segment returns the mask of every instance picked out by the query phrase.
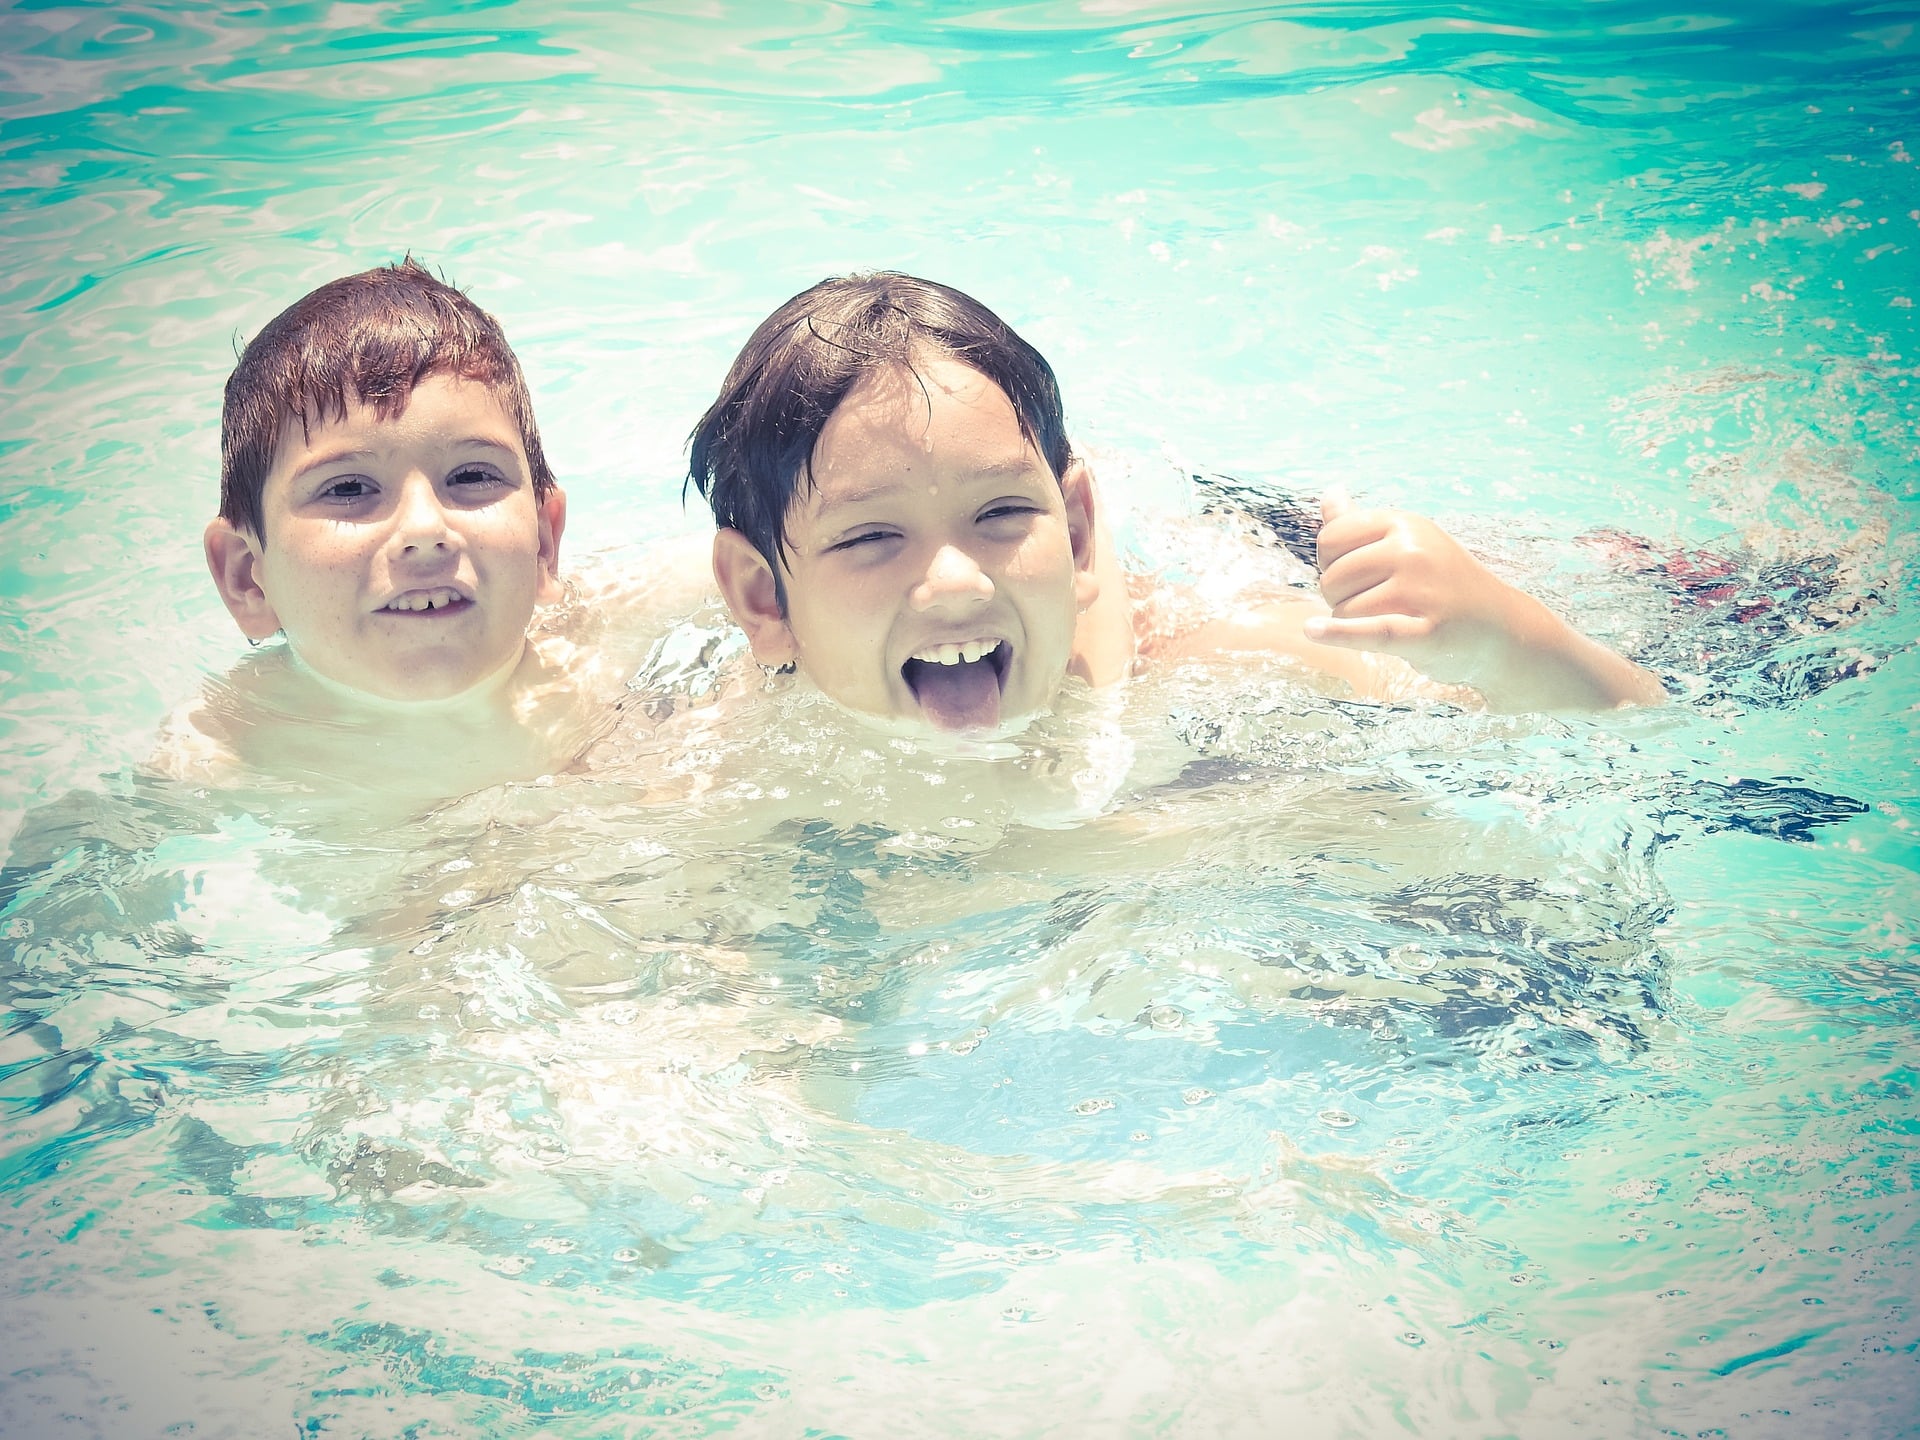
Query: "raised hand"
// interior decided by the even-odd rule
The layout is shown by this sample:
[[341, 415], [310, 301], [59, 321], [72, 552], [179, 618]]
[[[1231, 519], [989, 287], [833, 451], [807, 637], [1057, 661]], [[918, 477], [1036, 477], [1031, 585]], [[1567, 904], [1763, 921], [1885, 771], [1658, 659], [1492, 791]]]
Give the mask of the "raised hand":
[[1304, 621], [1304, 635], [1319, 644], [1396, 656], [1439, 684], [1472, 686], [1496, 709], [1608, 708], [1623, 704], [1656, 702], [1665, 696], [1652, 676], [1572, 628], [1539, 601], [1498, 578], [1433, 521], [1398, 509], [1356, 508], [1342, 489], [1323, 495], [1318, 551], [1322, 593], [1331, 614]]

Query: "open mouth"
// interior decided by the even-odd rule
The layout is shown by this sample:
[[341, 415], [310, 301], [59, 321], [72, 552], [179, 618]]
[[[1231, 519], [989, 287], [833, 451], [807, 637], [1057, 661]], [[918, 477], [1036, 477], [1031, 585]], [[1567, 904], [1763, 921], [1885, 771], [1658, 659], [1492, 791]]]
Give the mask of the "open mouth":
[[981, 639], [930, 646], [909, 658], [901, 667], [902, 677], [921, 708], [936, 727], [946, 730], [989, 728], [999, 724], [1001, 697], [1012, 654], [1010, 643], [1002, 640]]
[[436, 587], [431, 589], [413, 590], [394, 597], [380, 608], [380, 613], [407, 615], [443, 615], [469, 608], [473, 602], [452, 587]]

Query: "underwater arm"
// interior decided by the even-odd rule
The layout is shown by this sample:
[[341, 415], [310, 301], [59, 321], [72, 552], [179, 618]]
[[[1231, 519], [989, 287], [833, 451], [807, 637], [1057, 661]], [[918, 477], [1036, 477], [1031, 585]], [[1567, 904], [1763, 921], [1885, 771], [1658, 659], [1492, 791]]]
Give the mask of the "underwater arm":
[[1325, 497], [1319, 543], [1321, 589], [1331, 613], [1304, 620], [1302, 634], [1315, 644], [1396, 657], [1438, 684], [1472, 687], [1492, 709], [1511, 712], [1603, 710], [1664, 701], [1664, 690], [1650, 673], [1575, 629], [1540, 601], [1499, 579], [1431, 520], [1399, 510], [1355, 510], [1343, 493]]

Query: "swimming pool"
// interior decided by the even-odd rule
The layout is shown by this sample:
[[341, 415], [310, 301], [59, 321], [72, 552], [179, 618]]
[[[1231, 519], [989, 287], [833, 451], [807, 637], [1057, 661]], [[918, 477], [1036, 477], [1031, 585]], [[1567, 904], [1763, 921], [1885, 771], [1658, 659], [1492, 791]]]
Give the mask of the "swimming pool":
[[[1916, 1373], [1915, 533], [1920, 222], [1914, 6], [1194, 6], [1118, 1], [1000, 5], [427, 6], [33, 7], [0, 15], [0, 119], [7, 830], [0, 1433], [15, 1435], [1835, 1435], [1915, 1433]], [[906, 753], [776, 696], [777, 745], [621, 723], [576, 771], [355, 832], [314, 795], [240, 801], [159, 784], [138, 771], [163, 713], [241, 649], [201, 570], [197, 532], [214, 503], [219, 389], [242, 337], [315, 282], [413, 250], [499, 314], [529, 373], [550, 455], [572, 498], [571, 551], [605, 556], [704, 521], [680, 508], [681, 442], [753, 322], [821, 274], [893, 265], [974, 291], [1045, 350], [1141, 552], [1178, 569], [1156, 515], [1197, 509], [1196, 472], [1306, 496], [1327, 482], [1435, 514], [1669, 677], [1676, 706], [1592, 722], [1490, 718], [1329, 702], [1280, 675], [1200, 669], [1157, 678], [1006, 760]], [[650, 661], [647, 683], [675, 703], [702, 683], [723, 628], [697, 615]], [[1003, 798], [1007, 765], [1091, 778], [1041, 814]], [[774, 785], [796, 818], [762, 826]]]

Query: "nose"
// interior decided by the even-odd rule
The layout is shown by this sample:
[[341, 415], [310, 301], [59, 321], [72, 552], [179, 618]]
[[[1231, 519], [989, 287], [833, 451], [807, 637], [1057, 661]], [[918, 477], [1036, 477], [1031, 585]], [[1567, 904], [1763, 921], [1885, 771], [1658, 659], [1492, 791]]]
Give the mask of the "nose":
[[432, 481], [424, 475], [415, 474], [402, 485], [396, 508], [393, 534], [404, 553], [430, 552], [448, 548], [451, 536], [444, 505]]
[[992, 600], [995, 586], [973, 557], [961, 548], [950, 544], [941, 546], [931, 558], [923, 576], [913, 589], [911, 600], [916, 609], [924, 611], [945, 607], [966, 608]]

